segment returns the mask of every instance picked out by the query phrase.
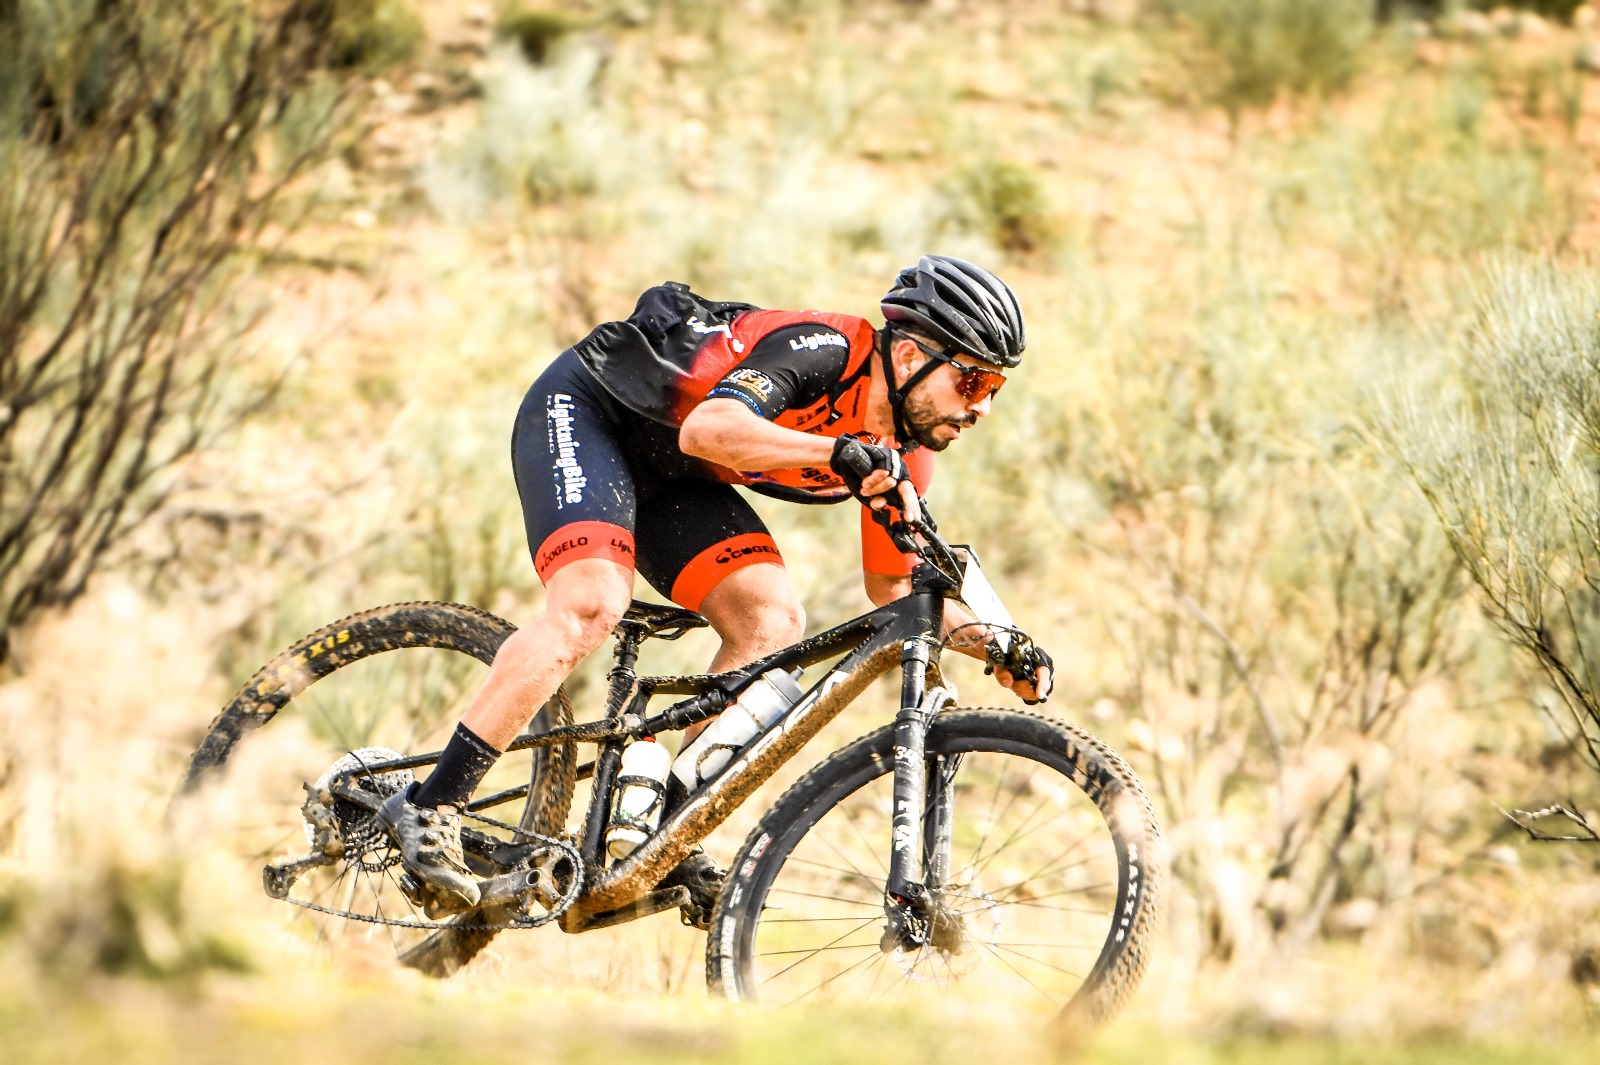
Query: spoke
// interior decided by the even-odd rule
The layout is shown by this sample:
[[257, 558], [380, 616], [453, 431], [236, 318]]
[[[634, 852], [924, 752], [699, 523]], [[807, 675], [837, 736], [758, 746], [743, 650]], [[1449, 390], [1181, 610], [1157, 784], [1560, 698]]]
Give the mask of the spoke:
[[882, 887], [877, 880], [853, 868], [848, 869], [830, 865], [810, 859], [791, 856], [785, 864], [789, 862], [794, 862], [811, 866], [837, 873], [846, 878], [857, 878], [873, 889], [874, 895], [881, 895]]
[[[1036, 964], [1052, 969], [1079, 980], [1085, 979], [1082, 975], [1054, 964], [1032, 956], [1010, 945], [997, 943], [993, 946], [998, 950], [1003, 950]], [[1023, 944], [1019, 945], [1032, 947], [1049, 945]]]
[[781, 893], [803, 897], [841, 903], [852, 906], [861, 907], [870, 907], [876, 910], [881, 910], [881, 903], [876, 901], [872, 903], [865, 902], [857, 899], [850, 899], [801, 891], [794, 889], [773, 887], [769, 893]]
[[995, 782], [995, 788], [988, 811], [985, 816], [985, 830], [974, 851], [974, 861], [987, 843], [991, 832], [1000, 820], [995, 811], [999, 803], [1000, 794], [1011, 764], [1009, 759], [1001, 762], [1001, 771]]
[[[855, 950], [871, 948], [876, 950], [879, 946], [877, 942], [862, 944], [848, 944], [832, 945], [816, 948], [800, 948], [785, 950], [756, 952], [755, 957], [772, 957], [799, 954], [803, 953], [810, 956], [827, 951]], [[854, 931], [859, 930], [861, 926], [857, 927]]]
[[863, 872], [828, 838], [828, 834], [824, 833], [820, 838], [850, 869], [856, 876], [869, 883], [875, 883], [874, 878]]
[[[884, 992], [877, 992], [878, 986], [888, 968], [886, 962], [888, 956], [880, 952], [878, 963], [873, 980], [864, 999], [866, 1003], [870, 1004], [877, 1001], [882, 994], [886, 994], [889, 988], [885, 988]], [[895, 984], [891, 981], [889, 987], [892, 988]]]
[[[375, 915], [381, 919], [386, 919], [381, 898], [381, 893], [378, 878], [362, 870], [360, 875], [367, 880], [372, 890], [374, 898]], [[399, 955], [402, 951], [395, 935], [395, 930], [393, 926], [386, 924], [381, 925], [387, 934], [395, 954]]]
[[[869, 955], [845, 969], [835, 974], [786, 1004], [788, 1006], [795, 1005], [834, 981], [854, 971], [862, 965], [871, 961], [873, 956]], [[878, 958], [884, 957], [880, 952]]]
[[[861, 842], [866, 853], [872, 854], [875, 860], [879, 865], [883, 872], [886, 881], [889, 874], [889, 868], [877, 850], [866, 837], [856, 819], [845, 813], [844, 818], [856, 836]], [[886, 841], [880, 841], [879, 846], [883, 846]]]
[[812, 949], [806, 956], [797, 960], [771, 976], [761, 981], [758, 987], [763, 986], [784, 975], [816, 954], [829, 947], [833, 946], [867, 925], [878, 919], [875, 915], [860, 922], [860, 923], [821, 947]]
[[855, 921], [860, 919], [855, 916], [838, 917], [796, 918], [778, 918], [761, 920], [760, 924], [769, 925], [781, 923], [813, 923]]
[[[1074, 853], [1096, 833], [1092, 831], [1079, 837], [1077, 841], [1064, 850], [1053, 855], [1048, 861], [1046, 866], [1024, 878], [1023, 882], [1040, 878], [1093, 860], [1092, 856], [1084, 858], [1077, 862], [1066, 865], [1059, 864]], [[1044, 826], [1042, 823], [1016, 839], [1025, 838]], [[984, 866], [1001, 852], [998, 850], [985, 861]], [[982, 867], [973, 870], [973, 876], [981, 871]], [[1017, 840], [1010, 840], [1008, 844]]]
[[1054, 1003], [1055, 999], [1036, 984], [1025, 974], [1020, 971], [1006, 959], [991, 945], [980, 940], [980, 944], [986, 949], [1003, 965], [1014, 973], [1042, 996], [1047, 1002]]
[[996, 847], [994, 851], [980, 862], [976, 853], [969, 861], [975, 876], [987, 868], [998, 856], [1015, 842], [1043, 826], [1039, 825], [1030, 827], [1034, 818], [1042, 811], [1046, 809], [1052, 796], [1046, 794], [1029, 813], [1015, 831]]
[[[998, 889], [991, 894], [998, 898], [1009, 898], [1011, 894], [1026, 886], [1036, 880], [1065, 873], [1069, 870], [1083, 866], [1094, 860], [1093, 858], [1083, 858], [1078, 861], [1051, 867], [1035, 875], [1023, 878]], [[1054, 897], [1060, 894], [1067, 894], [1096, 889], [1106, 885], [1098, 884], [1090, 888], [1083, 889], [1073, 888], [1038, 897]]]
[[[996, 900], [1001, 904], [1025, 906], [1033, 904], [1040, 900], [1062, 897], [1068, 895], [1087, 894], [1116, 886], [1114, 882], [1100, 882], [1086, 887], [1072, 888], [1037, 896], [1033, 899], [1015, 899], [1009, 896], [1005, 898]], [[1012, 890], [1023, 886], [1024, 882], [1013, 886]]]
[[958, 916], [966, 917], [986, 913], [1004, 906], [1014, 906], [1046, 910], [1056, 912], [1104, 918], [1111, 916], [1107, 910], [1095, 910], [1055, 906], [1041, 905], [1026, 901], [983, 900], [988, 905], [953, 911]]
[[398, 878], [393, 871], [393, 867], [389, 867], [384, 870], [384, 874], [391, 883], [393, 883], [396, 891], [405, 903], [412, 916], [418, 920], [427, 921], [426, 917], [418, 911], [407, 895], [400, 887]]
[[[985, 905], [952, 911], [959, 915], [982, 913], [1004, 906], [1028, 907], [1100, 917], [1108, 917], [1108, 909], [1084, 909], [1073, 907], [1051, 906], [1038, 905], [1036, 900], [1000, 898], [992, 896], [980, 896], [948, 891], [943, 891], [941, 896], [971, 900]], [[1040, 899], [1054, 898], [1061, 895], [1078, 893], [1078, 888], [1036, 897]]]

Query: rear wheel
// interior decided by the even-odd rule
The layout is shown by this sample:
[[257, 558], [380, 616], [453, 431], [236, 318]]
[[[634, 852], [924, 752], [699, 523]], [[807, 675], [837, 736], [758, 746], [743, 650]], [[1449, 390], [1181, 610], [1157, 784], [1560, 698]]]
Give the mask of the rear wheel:
[[1062, 722], [1001, 710], [949, 710], [941, 715], [927, 736], [928, 776], [949, 795], [950, 849], [934, 898], [934, 919], [923, 947], [885, 941], [884, 895], [892, 828], [892, 726], [881, 729], [829, 757], [790, 788], [748, 837], [732, 868], [713, 920], [706, 959], [711, 988], [732, 998], [776, 1003], [932, 1000], [943, 1012], [984, 1011], [1006, 1003], [1024, 1014], [1065, 1011], [1091, 1023], [1115, 1013], [1145, 970], [1148, 935], [1156, 917], [1161, 875], [1160, 836], [1148, 798], [1122, 759], [1085, 732]]
[[[483, 611], [450, 603], [403, 603], [352, 615], [304, 637], [257, 673], [217, 717], [192, 759], [182, 791], [204, 793], [240, 853], [265, 863], [268, 892], [296, 905], [295, 920], [320, 941], [397, 955], [407, 964], [439, 977], [455, 972], [487, 944], [507, 915], [480, 911], [432, 922], [401, 892], [399, 855], [371, 812], [351, 802], [315, 799], [329, 778], [378, 762], [443, 747], [513, 625]], [[573, 793], [577, 750], [567, 745], [503, 757], [477, 793], [482, 797], [527, 786], [526, 794], [479, 812], [495, 820], [551, 836], [563, 832]], [[345, 850], [339, 859], [285, 871], [285, 861], [315, 852], [316, 822], [332, 817]], [[270, 721], [293, 700], [295, 725], [273, 743], [240, 744], [244, 737]], [[412, 769], [367, 774], [355, 784], [381, 797], [409, 786]], [[560, 691], [537, 713], [530, 728], [539, 731], [573, 720], [570, 705]], [[467, 818], [468, 828], [509, 839], [510, 833]]]

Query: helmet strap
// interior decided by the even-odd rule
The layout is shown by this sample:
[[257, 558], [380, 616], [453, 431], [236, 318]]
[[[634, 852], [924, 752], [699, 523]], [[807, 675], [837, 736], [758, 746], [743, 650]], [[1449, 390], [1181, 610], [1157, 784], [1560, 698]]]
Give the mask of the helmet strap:
[[896, 437], [903, 450], [911, 450], [921, 445], [912, 438], [905, 421], [903, 408], [906, 397], [914, 386], [942, 365], [934, 359], [928, 359], [924, 365], [910, 375], [903, 385], [897, 385], [891, 350], [894, 333], [887, 324], [880, 332], [879, 350]]

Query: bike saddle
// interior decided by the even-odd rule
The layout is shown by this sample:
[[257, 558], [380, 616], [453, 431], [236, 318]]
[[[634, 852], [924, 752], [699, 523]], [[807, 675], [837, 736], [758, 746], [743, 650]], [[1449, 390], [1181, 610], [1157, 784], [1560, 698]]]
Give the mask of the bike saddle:
[[645, 635], [671, 640], [675, 639], [691, 629], [708, 626], [708, 620], [698, 613], [666, 604], [658, 604], [633, 600], [619, 625], [619, 629], [630, 624], [642, 627]]

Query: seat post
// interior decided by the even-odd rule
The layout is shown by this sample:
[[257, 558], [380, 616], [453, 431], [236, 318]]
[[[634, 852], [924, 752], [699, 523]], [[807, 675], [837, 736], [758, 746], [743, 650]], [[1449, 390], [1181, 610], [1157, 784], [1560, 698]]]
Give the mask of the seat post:
[[[622, 757], [624, 742], [619, 739], [600, 742], [595, 764], [592, 795], [587, 814], [581, 849], [585, 864], [598, 868], [602, 860], [601, 851], [603, 833], [610, 810], [610, 799]], [[641, 642], [650, 634], [648, 625], [625, 617], [615, 628], [614, 664], [608, 675], [606, 721], [619, 725], [636, 679], [635, 667]]]

